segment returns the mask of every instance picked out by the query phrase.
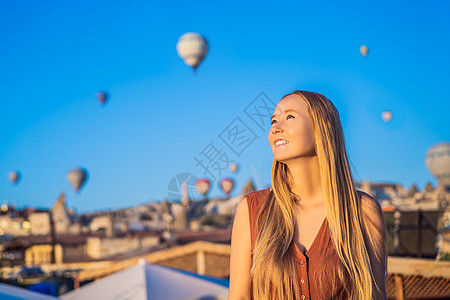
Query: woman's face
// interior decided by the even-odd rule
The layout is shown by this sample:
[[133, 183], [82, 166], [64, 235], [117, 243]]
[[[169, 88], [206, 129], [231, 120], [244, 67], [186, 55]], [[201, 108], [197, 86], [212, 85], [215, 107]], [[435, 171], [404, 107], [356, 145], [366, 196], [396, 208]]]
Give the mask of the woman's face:
[[[292, 94], [279, 101], [274, 111], [274, 114], [271, 120], [271, 127], [268, 135], [268, 139], [271, 146], [274, 157], [279, 162], [287, 163], [293, 159], [304, 156], [310, 156], [314, 155], [314, 134], [312, 121], [308, 111], [308, 107], [304, 99], [299, 95]], [[286, 140], [286, 144], [274, 145], [279, 140]]]

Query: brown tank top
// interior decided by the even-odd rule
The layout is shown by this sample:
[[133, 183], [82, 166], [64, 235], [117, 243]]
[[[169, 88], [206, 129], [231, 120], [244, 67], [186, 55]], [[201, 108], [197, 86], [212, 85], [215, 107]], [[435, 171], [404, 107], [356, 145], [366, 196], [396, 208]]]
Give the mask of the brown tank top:
[[[301, 293], [299, 300], [334, 299], [348, 299], [347, 295], [343, 286], [338, 279], [337, 269], [340, 261], [332, 242], [327, 220], [325, 218], [312, 244], [305, 254], [298, 248], [297, 244], [293, 241], [291, 247], [294, 247], [295, 259], [297, 263], [297, 271]], [[246, 195], [248, 205], [251, 237], [251, 257], [253, 265], [253, 252], [255, 247], [256, 237], [256, 225], [258, 214], [262, 204], [266, 199], [269, 194], [273, 194], [268, 187], [267, 189], [257, 191]], [[251, 299], [253, 299], [253, 294], [251, 289]]]

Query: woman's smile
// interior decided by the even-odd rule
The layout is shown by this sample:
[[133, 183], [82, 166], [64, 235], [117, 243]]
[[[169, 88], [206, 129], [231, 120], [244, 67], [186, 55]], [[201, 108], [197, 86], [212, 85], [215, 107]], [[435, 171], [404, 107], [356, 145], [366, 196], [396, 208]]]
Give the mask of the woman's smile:
[[283, 147], [288, 145], [288, 142], [284, 143], [281, 143], [275, 144], [275, 148], [278, 148]]

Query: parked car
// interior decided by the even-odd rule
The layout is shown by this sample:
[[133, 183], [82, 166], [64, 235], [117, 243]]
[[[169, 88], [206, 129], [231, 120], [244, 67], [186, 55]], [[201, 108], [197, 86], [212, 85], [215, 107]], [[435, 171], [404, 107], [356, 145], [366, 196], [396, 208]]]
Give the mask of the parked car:
[[33, 284], [42, 281], [46, 276], [45, 272], [39, 267], [33, 267], [27, 268], [29, 267], [22, 267], [22, 268], [19, 272], [17, 278], [18, 283], [23, 284]]

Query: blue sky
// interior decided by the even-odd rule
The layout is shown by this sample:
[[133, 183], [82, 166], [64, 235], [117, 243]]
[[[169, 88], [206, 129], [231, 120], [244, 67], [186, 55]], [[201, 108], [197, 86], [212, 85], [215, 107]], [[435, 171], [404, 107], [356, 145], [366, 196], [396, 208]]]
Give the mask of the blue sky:
[[[211, 188], [210, 196], [223, 196], [217, 183], [221, 177], [230, 176], [237, 180], [233, 195], [238, 194], [246, 180], [253, 178], [259, 189], [270, 184], [272, 153], [266, 138], [270, 126], [260, 129], [243, 111], [262, 93], [276, 103], [285, 93], [297, 89], [321, 92], [336, 105], [340, 113], [353, 173], [356, 180], [400, 183], [408, 187], [414, 182], [422, 189], [429, 180], [436, 186], [437, 181], [427, 169], [424, 162], [426, 151], [435, 144], [450, 140], [450, 111], [448, 81], [450, 77], [450, 3], [443, 0], [429, 2], [409, 1], [346, 2], [326, 1], [229, 2], [225, 3], [189, 1], [171, 2], [129, 1], [9, 1], [0, 3], [0, 200], [23, 206], [50, 207], [61, 191], [66, 193], [68, 204], [79, 212], [126, 207], [168, 197], [168, 183], [179, 173], [189, 173], [202, 178], [204, 173], [194, 160], [211, 142], [240, 165], [239, 173], [222, 172]], [[209, 52], [195, 75], [176, 53], [177, 39], [186, 32], [199, 32], [209, 41]], [[225, 144], [219, 135], [238, 117], [254, 132], [254, 140], [238, 156]], [[67, 171], [78, 166], [88, 169], [89, 179], [80, 193], [75, 193], [66, 178]], [[103, 108], [94, 96], [100, 89], [110, 92], [110, 100]], [[13, 186], [6, 177], [10, 170], [19, 170], [23, 177], [18, 185]], [[380, 113], [387, 109], [393, 112], [392, 122], [384, 123]], [[358, 51], [363, 43], [371, 49], [365, 58]]]

